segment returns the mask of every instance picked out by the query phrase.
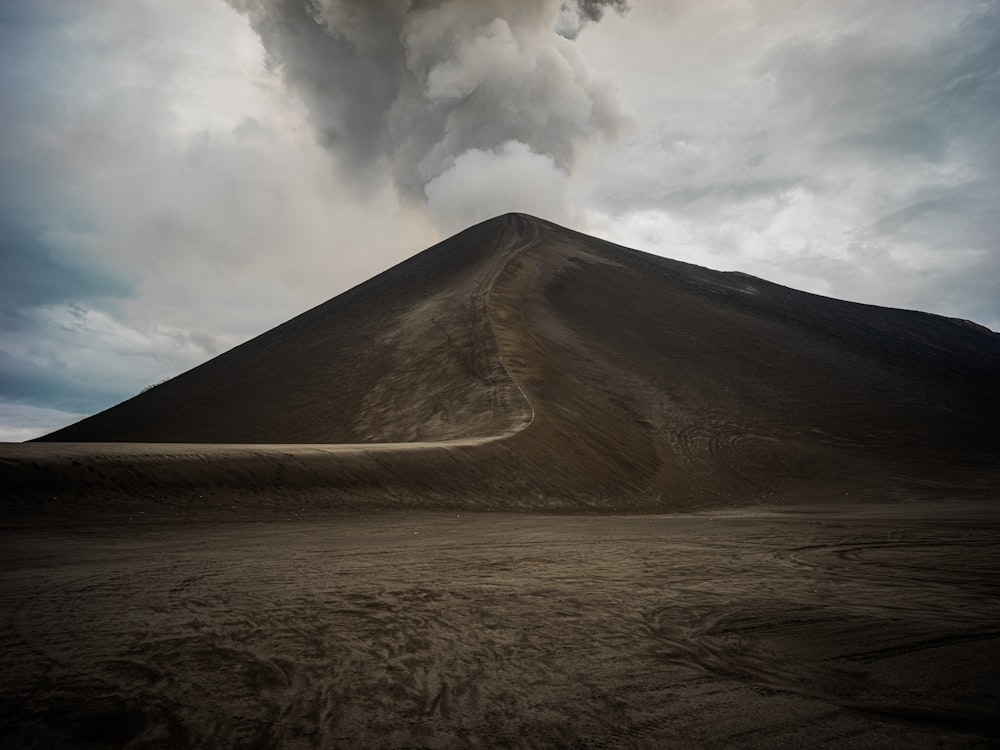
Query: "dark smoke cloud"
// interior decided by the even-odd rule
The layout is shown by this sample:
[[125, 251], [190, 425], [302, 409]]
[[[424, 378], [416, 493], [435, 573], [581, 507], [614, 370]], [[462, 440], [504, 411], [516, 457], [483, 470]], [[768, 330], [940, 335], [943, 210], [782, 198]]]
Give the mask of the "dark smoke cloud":
[[[623, 117], [612, 86], [589, 69], [571, 41], [586, 23], [599, 20], [606, 8], [625, 11], [623, 0], [562, 2], [551, 0], [527, 3], [515, 0], [230, 0], [231, 4], [247, 16], [268, 53], [270, 62], [306, 103], [322, 142], [361, 185], [389, 176], [404, 199], [426, 202], [432, 217], [442, 229], [452, 229], [515, 205], [529, 209], [537, 198], [562, 219], [568, 213], [561, 196], [551, 196], [552, 185], [564, 186], [582, 151], [594, 141], [615, 136]], [[526, 174], [552, 173], [545, 179], [521, 180], [516, 200], [509, 189], [495, 190], [489, 172], [509, 173], [511, 164], [526, 166]], [[457, 199], [470, 210], [456, 213], [454, 204]], [[488, 173], [477, 174], [469, 165], [481, 165]]]
[[576, 4], [582, 14], [588, 19], [592, 21], [598, 21], [602, 18], [606, 8], [612, 8], [621, 13], [626, 11], [628, 7], [626, 0], [577, 0]]
[[629, 7], [627, 0], [577, 0], [573, 2], [563, 2], [560, 9], [560, 19], [557, 31], [566, 38], [575, 39], [578, 34], [587, 23], [600, 21], [608, 7], [620, 13], [626, 12]]

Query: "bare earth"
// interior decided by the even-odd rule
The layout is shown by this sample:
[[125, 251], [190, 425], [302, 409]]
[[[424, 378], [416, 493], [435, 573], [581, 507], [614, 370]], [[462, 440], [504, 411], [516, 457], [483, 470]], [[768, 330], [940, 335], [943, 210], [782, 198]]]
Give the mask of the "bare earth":
[[453, 512], [422, 512], [208, 523], [107, 520], [89, 526], [9, 525], [1, 532], [3, 605], [0, 738], [4, 747], [420, 748], [995, 747], [1000, 740], [1000, 514], [984, 504], [748, 510], [736, 513], [636, 516], [556, 516]]

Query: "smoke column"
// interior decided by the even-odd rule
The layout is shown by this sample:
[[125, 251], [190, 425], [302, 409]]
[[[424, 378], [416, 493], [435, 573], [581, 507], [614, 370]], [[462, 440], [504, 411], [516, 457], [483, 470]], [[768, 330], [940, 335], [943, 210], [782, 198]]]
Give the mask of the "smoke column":
[[569, 179], [580, 153], [590, 145], [615, 136], [623, 117], [611, 85], [588, 68], [572, 42], [587, 24], [599, 21], [607, 7], [624, 13], [624, 0], [562, 2], [547, 0], [229, 0], [248, 19], [264, 45], [270, 64], [305, 102], [322, 143], [361, 188], [388, 176], [404, 200], [426, 203], [431, 218], [442, 231], [452, 231], [495, 214], [519, 208], [559, 220], [571, 215], [566, 196]]

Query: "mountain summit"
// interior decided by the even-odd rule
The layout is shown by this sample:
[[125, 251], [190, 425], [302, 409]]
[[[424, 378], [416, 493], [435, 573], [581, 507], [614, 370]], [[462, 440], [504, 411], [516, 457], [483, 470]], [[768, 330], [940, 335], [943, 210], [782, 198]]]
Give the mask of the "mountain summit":
[[41, 441], [216, 444], [323, 444], [331, 465], [310, 471], [311, 484], [394, 486], [394, 491], [454, 497], [484, 493], [497, 505], [559, 507], [692, 507], [775, 498], [842, 496], [894, 498], [927, 497], [995, 489], [1000, 472], [1000, 336], [970, 323], [929, 314], [850, 303], [796, 291], [745, 274], [719, 272], [630, 250], [526, 215], [510, 214], [481, 223], [223, 355], [97, 415], [46, 436]]

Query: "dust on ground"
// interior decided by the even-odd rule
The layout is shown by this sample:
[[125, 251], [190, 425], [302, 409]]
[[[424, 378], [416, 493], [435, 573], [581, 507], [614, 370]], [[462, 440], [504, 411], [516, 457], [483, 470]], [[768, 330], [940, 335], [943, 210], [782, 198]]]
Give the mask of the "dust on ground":
[[985, 507], [941, 504], [790, 513], [757, 511], [681, 516], [549, 516], [482, 513], [398, 513], [236, 523], [112, 524], [8, 527], [2, 531], [0, 737], [5, 747], [421, 748], [992, 747], [1000, 740], [1000, 585], [1000, 515]]

